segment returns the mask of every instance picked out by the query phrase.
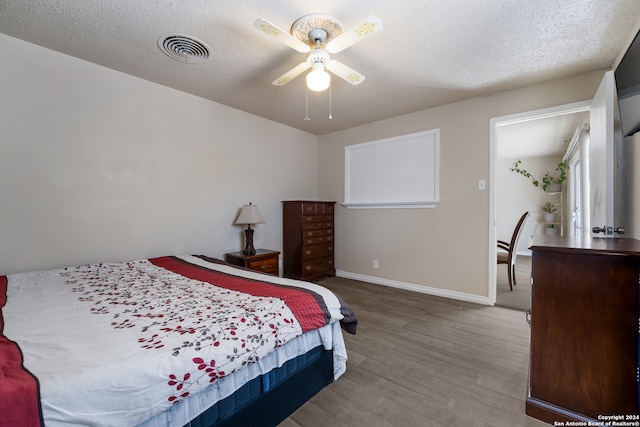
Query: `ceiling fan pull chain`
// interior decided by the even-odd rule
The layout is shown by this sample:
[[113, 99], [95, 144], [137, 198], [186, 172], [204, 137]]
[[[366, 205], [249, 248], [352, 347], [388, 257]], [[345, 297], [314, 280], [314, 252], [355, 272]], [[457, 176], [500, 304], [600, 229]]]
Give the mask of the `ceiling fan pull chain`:
[[309, 121], [310, 119], [308, 115], [308, 87], [307, 89], [305, 84], [306, 91], [305, 89], [305, 100], [306, 114], [304, 119], [305, 121]]
[[331, 121], [332, 117], [332, 85], [330, 81], [329, 90], [329, 118]]

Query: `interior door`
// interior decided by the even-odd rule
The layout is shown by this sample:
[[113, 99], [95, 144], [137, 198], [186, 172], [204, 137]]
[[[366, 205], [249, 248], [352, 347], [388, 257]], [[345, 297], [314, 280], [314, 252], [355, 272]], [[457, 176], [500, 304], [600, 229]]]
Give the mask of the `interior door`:
[[[614, 226], [613, 230], [614, 234], [620, 237], [634, 237], [634, 213], [633, 209], [635, 196], [633, 191], [634, 179], [633, 171], [634, 167], [634, 153], [632, 137], [623, 137], [622, 130], [620, 124], [617, 94], [614, 103], [614, 213]], [[623, 234], [627, 236], [619, 236]]]
[[615, 84], [613, 71], [609, 71], [604, 76], [593, 100], [590, 111], [590, 147], [589, 151], [590, 211], [590, 216], [592, 227], [592, 235], [612, 237], [614, 228], [614, 151], [615, 147], [614, 138], [614, 112]]
[[614, 237], [625, 232], [626, 227], [630, 224], [630, 209], [632, 196], [629, 192], [630, 187], [627, 183], [628, 178], [627, 157], [625, 151], [629, 148], [625, 146], [619, 124], [619, 117], [614, 75], [614, 71], [608, 71], [604, 76], [593, 100], [590, 111], [589, 179], [590, 185], [590, 219], [592, 235], [596, 236]]
[[[590, 221], [593, 227], [592, 231], [594, 236], [613, 236], [613, 176], [612, 172], [613, 158], [613, 122], [614, 108], [613, 104], [615, 87], [613, 71], [605, 74], [593, 100], [590, 111], [590, 141], [589, 160], [590, 168], [589, 172], [590, 190]], [[607, 232], [607, 226], [612, 228]]]

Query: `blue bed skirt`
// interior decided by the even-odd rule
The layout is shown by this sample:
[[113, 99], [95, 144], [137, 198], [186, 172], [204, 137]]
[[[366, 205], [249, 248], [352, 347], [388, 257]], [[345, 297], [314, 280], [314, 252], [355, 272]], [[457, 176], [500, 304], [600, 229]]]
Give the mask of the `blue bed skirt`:
[[232, 395], [217, 403], [187, 425], [193, 427], [252, 427], [275, 426], [284, 420], [318, 392], [333, 381], [333, 352], [320, 346], [287, 362], [282, 366], [249, 382], [239, 389]]

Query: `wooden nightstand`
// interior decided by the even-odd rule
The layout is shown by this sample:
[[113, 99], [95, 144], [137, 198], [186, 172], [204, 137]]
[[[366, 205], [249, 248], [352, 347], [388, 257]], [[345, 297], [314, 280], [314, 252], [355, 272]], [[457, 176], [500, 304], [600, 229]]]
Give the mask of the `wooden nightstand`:
[[245, 255], [243, 251], [229, 253], [225, 254], [225, 259], [228, 263], [242, 267], [248, 268], [257, 271], [275, 275], [279, 275], [279, 256], [280, 252], [266, 249], [257, 249], [255, 255]]

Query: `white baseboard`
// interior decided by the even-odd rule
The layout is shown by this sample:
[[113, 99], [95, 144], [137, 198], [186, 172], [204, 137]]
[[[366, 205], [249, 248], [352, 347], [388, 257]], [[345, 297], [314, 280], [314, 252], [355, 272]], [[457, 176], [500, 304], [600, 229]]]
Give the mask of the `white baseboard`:
[[364, 275], [340, 270], [336, 270], [336, 276], [390, 287], [413, 291], [430, 295], [486, 305], [492, 305], [488, 297], [448, 290], [392, 280], [371, 276]]

